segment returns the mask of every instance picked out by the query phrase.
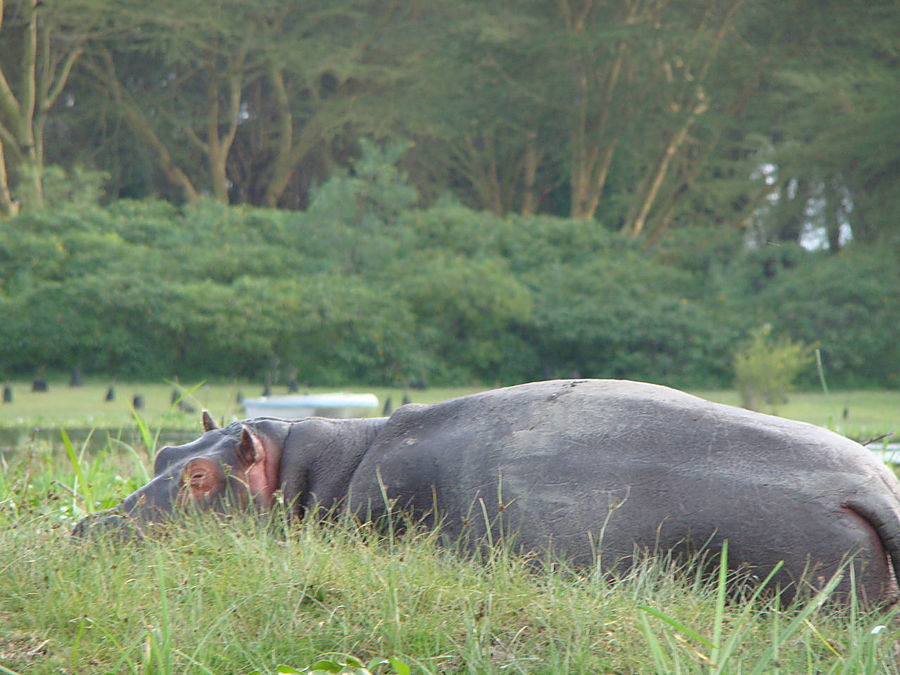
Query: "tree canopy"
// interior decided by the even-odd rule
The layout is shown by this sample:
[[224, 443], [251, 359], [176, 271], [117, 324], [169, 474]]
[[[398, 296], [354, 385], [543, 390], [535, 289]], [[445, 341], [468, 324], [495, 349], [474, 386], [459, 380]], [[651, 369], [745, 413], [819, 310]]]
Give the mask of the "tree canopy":
[[825, 244], [837, 251], [848, 236], [868, 242], [897, 237], [899, 146], [896, 142], [900, 10], [895, 3], [714, 0], [536, 0], [486, 3], [468, 0], [391, 3], [339, 0], [191, 1], [25, 0], [0, 6], [0, 213], [42, 205], [45, 177], [52, 166], [103, 172], [107, 199], [161, 197], [183, 204], [206, 196], [222, 203], [307, 208], [311, 188], [361, 154], [360, 139], [409, 143], [403, 162], [424, 205], [449, 193], [471, 208], [498, 213], [542, 213], [591, 220], [639, 241], [656, 242], [668, 229], [699, 225], [750, 230], [767, 239], [799, 241], [811, 226], [826, 232]]

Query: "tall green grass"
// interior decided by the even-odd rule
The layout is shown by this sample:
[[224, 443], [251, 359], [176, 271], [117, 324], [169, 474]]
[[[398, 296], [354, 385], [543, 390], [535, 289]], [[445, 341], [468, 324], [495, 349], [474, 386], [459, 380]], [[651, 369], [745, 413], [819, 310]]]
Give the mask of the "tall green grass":
[[898, 673], [891, 648], [900, 633], [890, 614], [827, 606], [827, 591], [798, 606], [785, 608], [754, 590], [725, 594], [731, 580], [724, 566], [710, 579], [668, 561], [647, 561], [624, 578], [614, 579], [592, 570], [573, 570], [561, 564], [535, 565], [498, 546], [481, 559], [463, 556], [441, 545], [436, 534], [414, 530], [400, 536], [347, 522], [288, 524], [281, 514], [239, 514], [226, 519], [186, 518], [155, 539], [124, 545], [111, 540], [71, 541], [68, 530], [79, 515], [116, 502], [141, 482], [139, 454], [126, 453], [112, 443], [93, 458], [73, 446], [70, 457], [47, 461], [47, 448], [35, 444], [0, 469], [0, 673], [287, 673], [311, 669], [327, 672], [446, 673]]

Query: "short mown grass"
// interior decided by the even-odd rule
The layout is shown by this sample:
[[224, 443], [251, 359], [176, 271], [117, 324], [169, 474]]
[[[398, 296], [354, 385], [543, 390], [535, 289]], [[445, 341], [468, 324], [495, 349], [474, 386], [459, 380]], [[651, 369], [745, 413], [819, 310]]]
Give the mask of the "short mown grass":
[[[136, 395], [142, 396], [144, 407], [137, 411], [153, 428], [178, 429], [199, 429], [200, 410], [207, 409], [218, 419], [228, 421], [245, 417], [243, 405], [238, 402], [238, 394], [251, 399], [262, 394], [262, 385], [245, 381], [217, 382], [193, 382], [179, 385], [169, 382], [110, 382], [89, 380], [79, 387], [69, 387], [65, 380], [49, 382], [49, 392], [32, 392], [30, 381], [14, 381], [9, 384], [13, 394], [13, 402], [0, 404], [0, 429], [21, 430], [50, 427], [115, 429], [133, 425], [132, 404]], [[362, 386], [301, 388], [300, 393], [319, 393], [327, 391], [372, 392], [378, 397], [379, 407], [370, 411], [373, 416], [380, 415], [386, 402], [390, 399], [392, 409], [398, 407], [407, 395], [413, 402], [428, 403], [478, 391], [478, 387], [431, 388], [424, 390], [406, 390], [399, 388]], [[187, 412], [171, 405], [174, 390], [186, 395], [183, 401], [195, 412]], [[272, 387], [274, 396], [288, 393], [285, 386]], [[107, 402], [106, 397], [110, 385], [114, 387], [115, 399]]]
[[[22, 445], [34, 430], [65, 428], [72, 430], [101, 429], [115, 431], [134, 429], [132, 405], [135, 394], [143, 397], [144, 407], [137, 411], [151, 428], [171, 431], [194, 431], [200, 429], [199, 412], [205, 408], [219, 421], [244, 418], [244, 407], [238, 401], [238, 393], [249, 398], [262, 394], [261, 385], [244, 381], [218, 382], [199, 382], [179, 386], [165, 382], [119, 382], [115, 384], [116, 398], [112, 401], [105, 400], [110, 383], [90, 379], [82, 387], [70, 388], [65, 381], [51, 381], [49, 392], [32, 392], [30, 382], [12, 381], [13, 402], [0, 404], [0, 450], [3, 446], [2, 439], [14, 434]], [[890, 430], [900, 434], [900, 391], [791, 392], [786, 402], [778, 405], [777, 414], [832, 429], [857, 440], [866, 440]], [[349, 386], [345, 387], [314, 387], [300, 390], [315, 393], [338, 390], [375, 393], [380, 405], [371, 411], [372, 416], [380, 415], [388, 398], [393, 410], [407, 397], [418, 403], [430, 403], [483, 390], [483, 386], [432, 388], [424, 390], [405, 390], [400, 388]], [[734, 390], [693, 392], [705, 399], [739, 406], [739, 396]], [[194, 412], [187, 412], [170, 404], [175, 388], [186, 394], [185, 402]], [[288, 391], [282, 386], [273, 388], [273, 394], [283, 395]]]
[[589, 570], [523, 560], [499, 546], [477, 560], [440, 545], [435, 534], [414, 531], [398, 537], [350, 522], [288, 524], [279, 514], [179, 520], [158, 538], [124, 544], [109, 540], [73, 541], [68, 534], [77, 517], [116, 502], [142, 481], [149, 457], [112, 443], [91, 457], [73, 445], [70, 455], [37, 443], [0, 464], [0, 673], [293, 673], [309, 667], [385, 661], [375, 672], [468, 673], [898, 673], [893, 646], [900, 631], [890, 612], [830, 607], [824, 595], [785, 609], [767, 596], [753, 597], [751, 589], [725, 595], [724, 579], [702, 577], [691, 569], [651, 560], [626, 577], [614, 580]]

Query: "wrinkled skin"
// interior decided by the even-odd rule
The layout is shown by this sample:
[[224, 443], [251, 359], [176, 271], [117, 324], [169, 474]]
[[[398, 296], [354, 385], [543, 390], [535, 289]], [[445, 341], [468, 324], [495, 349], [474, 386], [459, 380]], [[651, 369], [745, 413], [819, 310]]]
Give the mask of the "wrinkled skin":
[[[821, 428], [709, 402], [665, 387], [625, 381], [578, 380], [540, 382], [481, 393], [431, 405], [404, 405], [388, 418], [361, 420], [306, 419], [294, 422], [262, 418], [236, 423], [219, 430], [204, 416], [205, 435], [187, 445], [163, 448], [156, 459], [154, 480], [128, 497], [118, 509], [82, 520], [73, 534], [82, 535], [128, 526], [139, 531], [185, 505], [222, 512], [240, 503], [268, 507], [278, 489], [297, 518], [321, 509], [348, 510], [362, 518], [378, 518], [388, 511], [408, 513], [430, 526], [439, 521], [443, 536], [472, 547], [507, 536], [521, 552], [552, 553], [581, 566], [597, 563], [605, 570], [626, 571], [640, 552], [716, 550], [728, 539], [730, 567], [745, 567], [761, 578], [783, 561], [775, 580], [789, 599], [798, 588], [819, 587], [850, 557], [855, 568], [857, 592], [870, 603], [895, 602], [899, 594], [895, 570], [900, 566], [900, 485], [894, 475], [864, 447]], [[846, 598], [849, 574], [838, 589]]]

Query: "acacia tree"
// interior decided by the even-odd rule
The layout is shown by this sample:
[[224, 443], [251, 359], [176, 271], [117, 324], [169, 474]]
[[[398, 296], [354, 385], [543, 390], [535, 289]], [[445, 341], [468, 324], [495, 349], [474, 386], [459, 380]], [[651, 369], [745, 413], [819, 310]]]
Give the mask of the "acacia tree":
[[851, 226], [853, 240], [895, 242], [900, 234], [896, 215], [900, 207], [900, 146], [893, 141], [900, 124], [900, 89], [897, 85], [896, 62], [900, 47], [900, 17], [896, 3], [836, 2], [824, 2], [802, 16], [806, 35], [801, 52], [792, 44], [783, 47], [791, 56], [777, 75], [771, 100], [777, 103], [778, 116], [769, 160], [776, 168], [781, 189], [776, 205], [761, 214], [762, 226], [771, 237], [797, 240], [804, 224], [816, 226], [824, 233], [829, 251], [838, 252], [842, 245], [842, 227]]
[[[749, 27], [770, 18], [768, 5], [754, 6], [750, 13], [742, 0], [708, 0], [702, 4], [675, 0], [533, 0], [487, 7], [482, 3], [443, 3], [428, 55], [431, 65], [415, 94], [420, 114], [412, 123], [418, 132], [418, 167], [443, 166], [432, 178], [439, 182], [465, 184], [469, 203], [498, 212], [535, 210], [542, 197], [553, 194], [542, 208], [581, 219], [598, 219], [633, 238], [660, 236], [712, 181], [721, 192], [718, 205], [708, 200], [703, 209], [720, 209], [713, 219], [739, 223], [753, 210], [746, 205], [764, 198], [746, 166], [751, 132], [740, 118], [771, 64], [765, 30], [748, 36]], [[726, 197], [724, 174], [734, 183], [740, 171], [741, 195], [733, 184]], [[742, 202], [739, 216], [730, 204]]]
[[44, 131], [54, 105], [60, 97], [76, 62], [82, 55], [97, 13], [93, 3], [76, 0], [24, 0], [10, 5], [0, 0], [0, 33], [3, 37], [0, 52], [0, 214], [11, 216], [18, 212], [21, 203], [13, 198], [10, 183], [20, 186], [18, 193], [25, 197], [27, 207], [40, 207], [43, 201], [42, 177], [45, 157]]
[[308, 183], [308, 161], [315, 155], [326, 173], [331, 169], [335, 139], [366, 135], [385, 135], [395, 111], [385, 103], [386, 91], [393, 91], [400, 86], [397, 64], [403, 57], [403, 50], [397, 48], [404, 8], [377, 2], [310, 2], [302, 14], [292, 11], [281, 24], [277, 38], [270, 41], [266, 50], [266, 76], [256, 89], [261, 95], [254, 99], [252, 117], [256, 122], [254, 132], [242, 138], [242, 148], [266, 167], [255, 182], [255, 190], [260, 196], [259, 203], [272, 207], [287, 202], [296, 205], [300, 199], [295, 193], [289, 200], [286, 195], [293, 180]]
[[623, 2], [600, 2], [596, 0], [559, 0], [556, 4], [562, 26], [554, 48], [566, 54], [571, 67], [556, 80], [567, 87], [571, 95], [556, 94], [555, 100], [566, 102], [563, 110], [569, 122], [568, 147], [572, 217], [594, 218], [607, 192], [614, 171], [619, 200], [627, 205], [611, 224], [630, 237], [658, 236], [671, 224], [680, 200], [693, 191], [698, 180], [706, 177], [707, 163], [715, 153], [734, 151], [723, 144], [723, 135], [761, 80], [752, 70], [765, 68], [764, 43], [749, 46], [741, 30], [747, 22], [744, 0], [709, 0], [701, 4], [675, 1], [627, 0]]
[[207, 191], [218, 201], [227, 202], [229, 186], [227, 163], [242, 117], [242, 99], [246, 85], [262, 71], [262, 63], [254, 48], [265, 36], [265, 27], [273, 20], [272, 3], [255, 3], [252, 7], [240, 2], [206, 3], [186, 3], [180, 0], [168, 0], [150, 5], [140, 2], [124, 2], [109, 10], [114, 29], [107, 40], [83, 62], [91, 84], [108, 99], [137, 140], [148, 150], [168, 183], [184, 200], [191, 201]]
[[560, 181], [553, 173], [558, 168], [556, 146], [562, 130], [554, 110], [548, 105], [545, 84], [536, 77], [541, 52], [537, 47], [546, 20], [530, 3], [490, 3], [449, 1], [424, 3], [417, 15], [414, 33], [420, 37], [413, 53], [412, 66], [405, 71], [408, 84], [401, 93], [398, 104], [402, 111], [399, 129], [416, 143], [405, 161], [413, 182], [426, 198], [440, 196], [449, 186], [467, 205], [501, 214], [512, 211], [533, 214]]
[[244, 201], [273, 206], [282, 204], [289, 186], [311, 155], [327, 153], [330, 141], [353, 125], [371, 130], [372, 111], [361, 112], [373, 90], [377, 90], [390, 75], [372, 46], [381, 39], [380, 29], [392, 14], [377, 3], [271, 0], [252, 3], [230, 0], [215, 3], [172, 0], [150, 4], [129, 0], [109, 10], [117, 31], [85, 61], [87, 77], [112, 105], [139, 143], [149, 151], [166, 181], [185, 200], [191, 201], [206, 193], [221, 202]]

